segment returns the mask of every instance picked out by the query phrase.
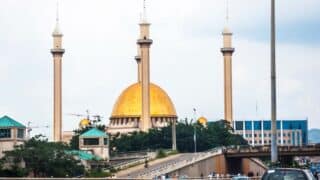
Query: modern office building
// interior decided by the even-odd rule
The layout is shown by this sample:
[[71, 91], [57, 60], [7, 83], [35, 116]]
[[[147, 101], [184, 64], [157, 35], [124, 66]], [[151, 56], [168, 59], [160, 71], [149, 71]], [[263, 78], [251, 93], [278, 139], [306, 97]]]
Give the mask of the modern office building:
[[[271, 120], [236, 120], [233, 125], [236, 133], [241, 135], [247, 140], [249, 144], [253, 146], [270, 145], [271, 143]], [[304, 120], [277, 120], [277, 137], [278, 145], [290, 146], [297, 146], [306, 145], [308, 142], [308, 120], [306, 119]]]

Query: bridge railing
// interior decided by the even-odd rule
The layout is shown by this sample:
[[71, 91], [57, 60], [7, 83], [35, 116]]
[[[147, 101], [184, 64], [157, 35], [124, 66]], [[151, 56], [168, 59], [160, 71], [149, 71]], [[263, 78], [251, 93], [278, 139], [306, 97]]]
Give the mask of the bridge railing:
[[[247, 145], [243, 146], [234, 146], [222, 147], [224, 153], [245, 153], [266, 152], [270, 152], [271, 148], [271, 146], [270, 145], [258, 146], [251, 146]], [[305, 151], [303, 152], [311, 151], [315, 151], [320, 150], [320, 145], [316, 145], [296, 146], [278, 146], [278, 150], [281, 152], [296, 151], [296, 152]]]
[[222, 152], [221, 148], [215, 148], [210, 151], [199, 153], [194, 157], [189, 158], [185, 159], [180, 159], [182, 160], [167, 163], [162, 165], [163, 166], [152, 168], [154, 169], [148, 169], [139, 174], [138, 177], [142, 177], [144, 178], [149, 177], [147, 178], [154, 177], [155, 177], [172, 172], [178, 169], [180, 169], [184, 167], [199, 161], [206, 159], [211, 156], [218, 155], [216, 154], [221, 154]]

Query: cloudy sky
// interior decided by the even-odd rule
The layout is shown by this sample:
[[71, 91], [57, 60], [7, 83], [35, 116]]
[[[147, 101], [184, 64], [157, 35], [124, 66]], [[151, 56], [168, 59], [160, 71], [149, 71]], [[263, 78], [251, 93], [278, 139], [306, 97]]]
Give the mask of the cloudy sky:
[[[60, 5], [60, 23], [64, 38], [63, 46], [66, 50], [63, 60], [63, 110], [64, 130], [71, 130], [77, 127], [79, 119], [67, 113], [84, 113], [88, 108], [92, 113], [104, 116], [104, 122], [107, 123], [114, 103], [122, 90], [136, 81], [136, 40], [138, 36], [138, 27], [139, 15], [142, 10], [142, 0], [61, 0]], [[222, 43], [221, 31], [226, 24], [226, 0], [151, 0], [147, 2], [148, 18], [151, 23], [151, 37], [154, 41], [151, 51], [151, 80], [165, 89], [172, 99], [180, 118], [193, 117], [192, 109], [196, 107], [198, 116], [205, 116], [211, 120], [223, 119], [223, 62], [220, 50]], [[53, 60], [49, 50], [52, 46], [52, 33], [55, 22], [56, 4], [55, 0], [1, 0], [0, 11], [0, 115], [8, 115], [26, 124], [29, 120], [35, 126], [52, 126]], [[277, 5], [277, 75], [278, 117], [282, 119], [309, 119], [309, 127], [320, 128], [320, 96], [319, 92], [320, 62], [320, 27], [319, 0], [278, 0]], [[233, 58], [234, 112], [234, 119], [270, 119], [270, 77], [269, 18], [270, 0], [230, 0], [230, 17], [229, 26], [234, 33], [233, 40], [236, 51]], [[32, 133], [43, 133], [50, 137], [52, 133], [51, 128], [37, 128]]]

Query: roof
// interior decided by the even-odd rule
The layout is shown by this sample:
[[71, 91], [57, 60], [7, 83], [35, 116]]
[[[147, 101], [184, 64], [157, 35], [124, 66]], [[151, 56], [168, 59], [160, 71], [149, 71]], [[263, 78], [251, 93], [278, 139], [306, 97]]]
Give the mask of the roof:
[[0, 118], [0, 128], [7, 127], [14, 127], [23, 128], [27, 128], [24, 125], [11, 118], [8, 116], [2, 116], [4, 117]]
[[69, 150], [71, 151], [66, 151], [67, 154], [70, 154], [78, 157], [82, 160], [99, 160], [103, 159], [99, 157], [85, 151], [77, 150]]
[[106, 133], [96, 128], [93, 128], [89, 130], [80, 135], [80, 137], [108, 137]]
[[[142, 84], [140, 83], [134, 83], [125, 89], [120, 95], [116, 101], [113, 107], [111, 118], [117, 118], [136, 117], [140, 117], [142, 112], [142, 96], [141, 92]], [[150, 83], [150, 117], [176, 117], [177, 115], [174, 105], [171, 100], [167, 93], [160, 87], [156, 84]]]

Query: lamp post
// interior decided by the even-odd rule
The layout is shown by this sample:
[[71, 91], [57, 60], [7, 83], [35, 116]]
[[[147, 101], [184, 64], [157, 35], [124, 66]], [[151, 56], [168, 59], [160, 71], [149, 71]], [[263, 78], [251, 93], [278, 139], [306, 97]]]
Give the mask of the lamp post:
[[271, 162], [275, 164], [278, 160], [277, 138], [277, 134], [276, 115], [276, 61], [276, 56], [275, 43], [276, 39], [275, 24], [275, 0], [271, 0], [271, 112], [271, 118], [272, 128], [271, 126], [272, 133], [271, 152]]
[[177, 150], [176, 135], [176, 121], [175, 118], [172, 122], [172, 150], [175, 151]]
[[194, 114], [194, 118], [195, 122], [194, 127], [194, 153], [198, 152], [197, 151], [197, 142], [196, 139], [197, 141], [196, 127], [196, 121], [197, 123], [196, 116], [196, 110], [197, 109], [193, 108]]

